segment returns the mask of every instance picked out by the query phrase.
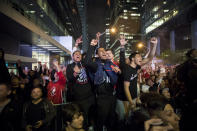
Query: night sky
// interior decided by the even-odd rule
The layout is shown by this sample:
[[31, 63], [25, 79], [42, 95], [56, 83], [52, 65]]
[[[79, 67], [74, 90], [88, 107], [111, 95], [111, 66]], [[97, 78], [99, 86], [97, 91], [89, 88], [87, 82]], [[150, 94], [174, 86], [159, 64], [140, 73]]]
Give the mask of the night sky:
[[[93, 38], [95, 38], [95, 34], [98, 32], [104, 32], [105, 30], [105, 20], [107, 4], [107, 0], [87, 0], [87, 21], [88, 29], [88, 33], [90, 40]], [[101, 38], [102, 43], [105, 40]]]

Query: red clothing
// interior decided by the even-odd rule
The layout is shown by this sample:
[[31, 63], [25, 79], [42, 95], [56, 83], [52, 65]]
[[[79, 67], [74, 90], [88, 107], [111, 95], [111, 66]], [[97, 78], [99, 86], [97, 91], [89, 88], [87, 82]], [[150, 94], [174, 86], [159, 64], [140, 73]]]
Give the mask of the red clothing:
[[112, 63], [119, 67], [119, 63], [116, 61], [112, 61]]
[[54, 103], [52, 104], [61, 104], [63, 102], [62, 93], [65, 88], [66, 80], [66, 79], [63, 74], [62, 72], [58, 72], [57, 75], [59, 76], [59, 80], [57, 82], [53, 83], [52, 81], [50, 82], [49, 83], [47, 87], [48, 93], [48, 99]]

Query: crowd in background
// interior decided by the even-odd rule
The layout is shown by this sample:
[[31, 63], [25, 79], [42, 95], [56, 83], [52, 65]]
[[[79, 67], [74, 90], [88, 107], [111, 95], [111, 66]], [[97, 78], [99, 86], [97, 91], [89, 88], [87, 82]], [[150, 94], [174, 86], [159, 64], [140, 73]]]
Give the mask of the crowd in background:
[[120, 38], [120, 57], [118, 62], [113, 59], [113, 50], [98, 47], [99, 33], [96, 38], [92, 40], [87, 53], [82, 55], [80, 50], [76, 48], [82, 43], [81, 38], [77, 39], [72, 55], [73, 62], [68, 65], [59, 65], [58, 61], [54, 60], [50, 68], [38, 61], [38, 67], [35, 67], [34, 70], [27, 70], [23, 68], [23, 63], [18, 59], [17, 64], [18, 74], [9, 73], [4, 60], [4, 51], [0, 49], [0, 129], [3, 131], [53, 131], [58, 130], [75, 131], [92, 130], [99, 131], [125, 131], [129, 130], [140, 131], [174, 131], [197, 130], [196, 124], [197, 118], [197, 67], [197, 49], [192, 49], [187, 54], [188, 60], [181, 64], [168, 66], [163, 64], [157, 65], [153, 69], [149, 63], [154, 56], [157, 44], [157, 38], [151, 38], [152, 49], [147, 58], [142, 59], [141, 55], [136, 52], [132, 52], [128, 59], [125, 56], [125, 51], [124, 47], [127, 43], [123, 35]]

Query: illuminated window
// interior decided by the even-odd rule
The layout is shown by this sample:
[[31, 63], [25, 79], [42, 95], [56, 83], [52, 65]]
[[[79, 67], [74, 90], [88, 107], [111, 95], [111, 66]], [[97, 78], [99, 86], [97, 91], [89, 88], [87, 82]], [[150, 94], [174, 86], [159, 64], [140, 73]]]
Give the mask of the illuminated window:
[[140, 16], [140, 14], [135, 13], [131, 13], [131, 16]]
[[155, 19], [159, 17], [158, 16], [160, 15], [156, 14], [154, 16]]
[[163, 11], [165, 12], [163, 13], [169, 12], [169, 10], [167, 9]]
[[130, 9], [134, 9], [135, 10], [139, 8], [137, 7], [133, 7]]
[[128, 17], [126, 16], [124, 16], [123, 19], [128, 19]]
[[159, 7], [157, 6], [153, 8], [154, 13], [155, 12], [158, 11]]
[[160, 26], [164, 23], [168, 21], [168, 20], [172, 18], [178, 14], [178, 10], [175, 10], [171, 11], [172, 12], [166, 14], [165, 16], [154, 22], [154, 23], [147, 27], [145, 33], [146, 31], [146, 34], [150, 32]]

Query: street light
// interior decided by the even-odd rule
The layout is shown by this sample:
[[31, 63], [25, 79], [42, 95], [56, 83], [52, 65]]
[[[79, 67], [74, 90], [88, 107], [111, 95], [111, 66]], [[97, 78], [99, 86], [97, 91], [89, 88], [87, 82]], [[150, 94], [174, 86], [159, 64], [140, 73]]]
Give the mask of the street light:
[[[113, 27], [110, 29], [109, 30], [109, 32], [114, 33], [116, 33], [116, 29], [117, 28]], [[101, 32], [100, 36], [104, 35], [107, 31], [108, 29], [106, 29], [102, 34]]]
[[137, 48], [141, 48], [145, 46], [141, 43], [140, 42], [137, 46], [139, 47]]
[[147, 49], [148, 51], [146, 55], [145, 54], [144, 58], [147, 58], [150, 52], [150, 48], [149, 48], [146, 46], [141, 42], [139, 43], [138, 43], [137, 47], [139, 48], [143, 48], [143, 47]]
[[110, 29], [111, 33], [116, 33], [116, 28], [112, 27], [114, 28], [111, 28], [111, 31]]
[[[112, 29], [107, 29], [102, 33], [100, 34], [99, 38], [103, 35], [109, 30], [109, 32], [114, 33], [116, 33], [116, 28], [114, 27], [110, 28]], [[101, 47], [100, 46], [100, 40], [98, 40], [98, 47], [97, 48]]]

